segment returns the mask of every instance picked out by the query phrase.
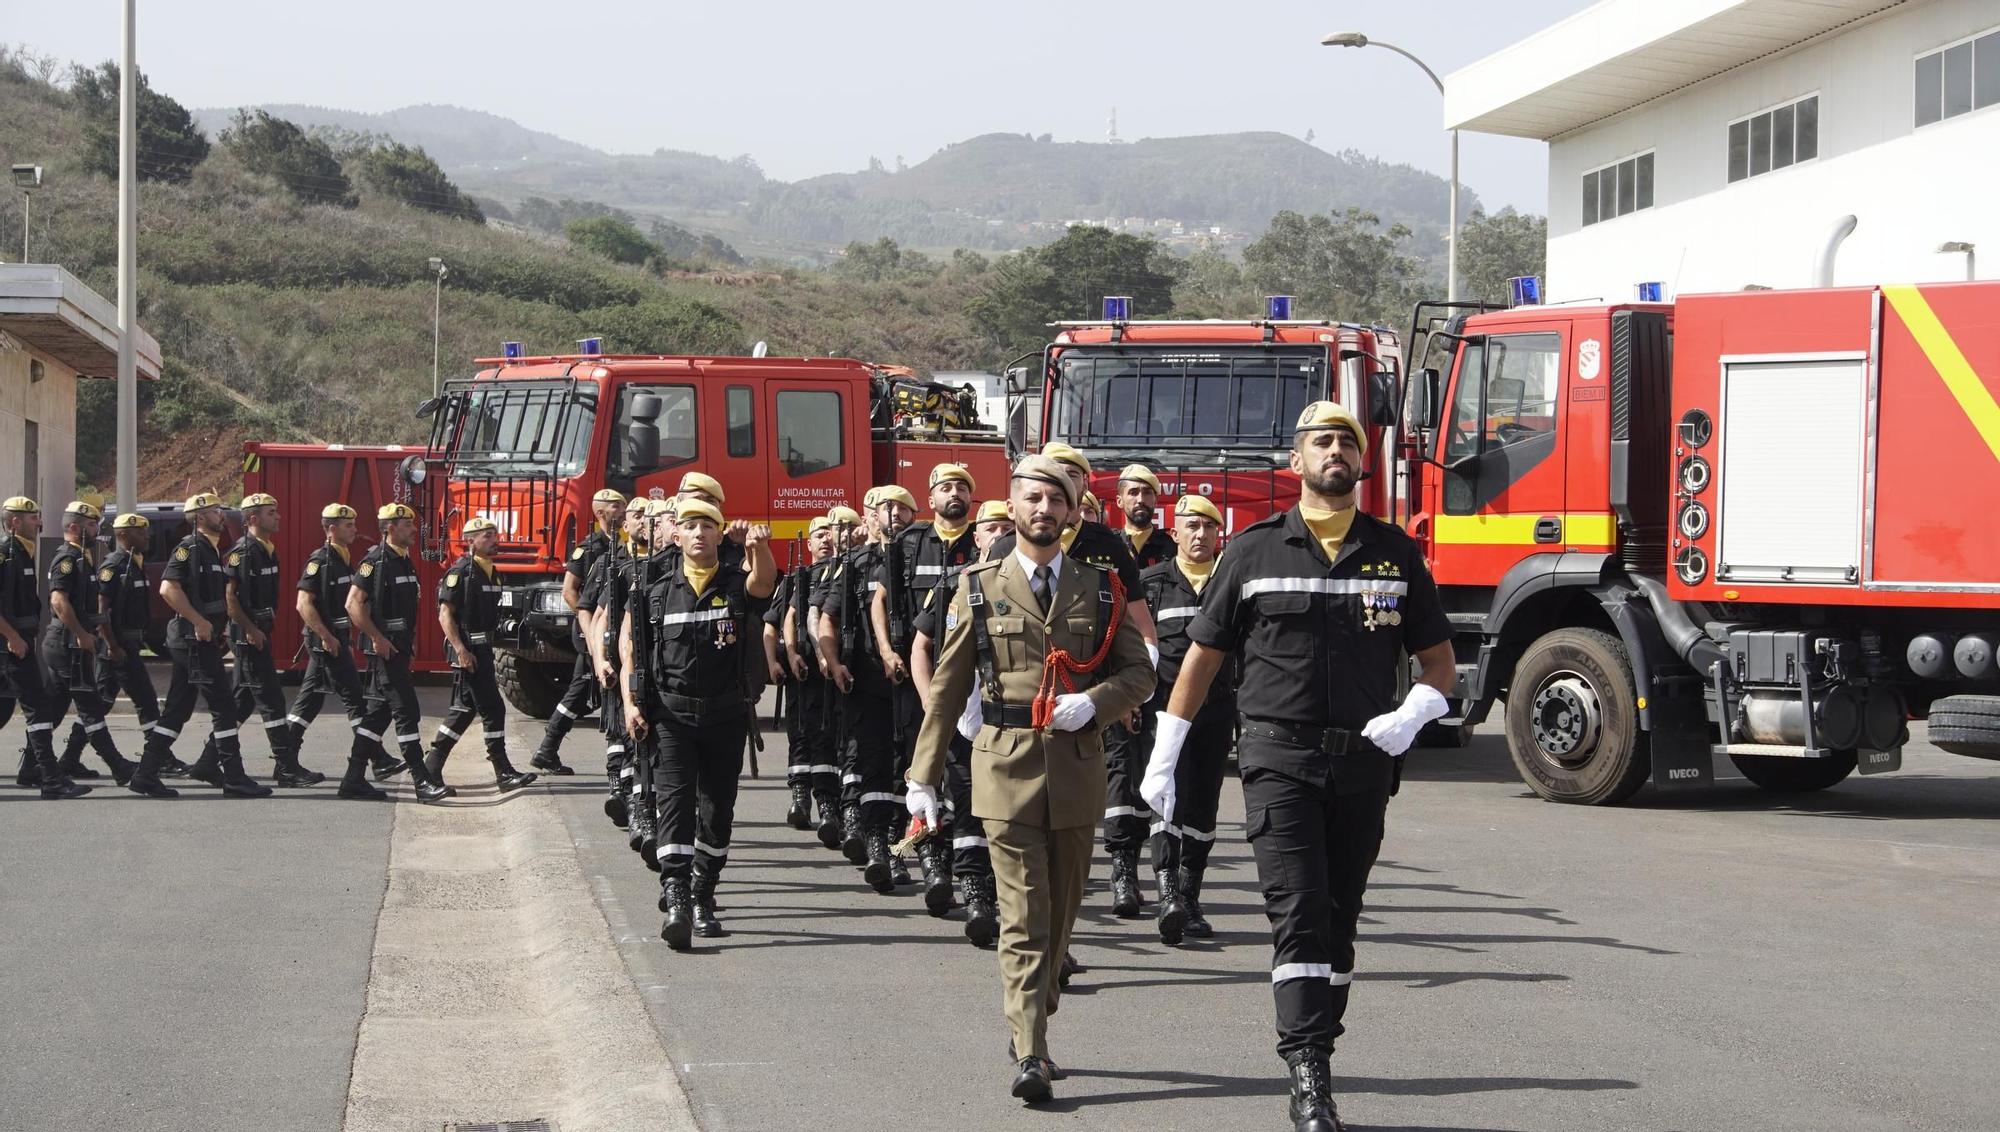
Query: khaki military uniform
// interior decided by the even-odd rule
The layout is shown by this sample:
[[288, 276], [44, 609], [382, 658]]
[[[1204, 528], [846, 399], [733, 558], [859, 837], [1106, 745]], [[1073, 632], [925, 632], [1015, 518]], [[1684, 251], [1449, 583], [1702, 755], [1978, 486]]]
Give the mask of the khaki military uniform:
[[1047, 615], [1017, 555], [968, 567], [952, 601], [909, 780], [934, 786], [941, 784], [960, 709], [979, 683], [979, 661], [971, 599], [975, 582], [989, 610], [984, 619], [991, 643], [997, 685], [980, 688], [986, 721], [974, 741], [971, 765], [972, 807], [987, 832], [1000, 909], [999, 955], [1004, 1004], [1017, 1056], [1048, 1057], [1046, 1028], [1059, 1000], [1058, 974], [1089, 874], [1094, 828], [1102, 814], [1107, 790], [1102, 728], [1146, 701], [1156, 682], [1142, 639], [1125, 624], [1097, 672], [1076, 676], [1077, 690], [1090, 695], [1096, 715], [1084, 728], [1071, 732], [1040, 731], [1018, 723], [1037, 693], [1051, 645], [1085, 661], [1098, 649], [1108, 612], [1100, 595], [1108, 583], [1105, 572], [1069, 557], [1063, 558]]

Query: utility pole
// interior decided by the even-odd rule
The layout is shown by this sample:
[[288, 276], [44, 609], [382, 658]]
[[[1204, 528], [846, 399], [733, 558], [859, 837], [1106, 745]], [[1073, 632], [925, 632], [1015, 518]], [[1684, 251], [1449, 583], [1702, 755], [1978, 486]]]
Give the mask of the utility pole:
[[122, 0], [122, 61], [120, 98], [118, 258], [118, 303], [119, 337], [117, 370], [116, 485], [119, 514], [133, 513], [137, 508], [136, 223], [138, 193], [136, 152], [137, 134], [136, 0]]
[[433, 371], [433, 397], [441, 395], [441, 385], [439, 361], [439, 352], [441, 325], [441, 293], [442, 283], [449, 271], [442, 258], [429, 256], [428, 265], [435, 277], [434, 300]]

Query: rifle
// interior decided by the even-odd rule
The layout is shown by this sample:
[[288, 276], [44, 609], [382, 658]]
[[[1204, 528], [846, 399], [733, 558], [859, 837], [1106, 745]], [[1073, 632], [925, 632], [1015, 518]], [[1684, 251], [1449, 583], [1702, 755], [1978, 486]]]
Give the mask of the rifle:
[[890, 647], [899, 655], [906, 655], [910, 647], [909, 632], [909, 620], [905, 613], [905, 575], [904, 535], [910, 528], [906, 528], [887, 542], [885, 549], [886, 563], [885, 599]]

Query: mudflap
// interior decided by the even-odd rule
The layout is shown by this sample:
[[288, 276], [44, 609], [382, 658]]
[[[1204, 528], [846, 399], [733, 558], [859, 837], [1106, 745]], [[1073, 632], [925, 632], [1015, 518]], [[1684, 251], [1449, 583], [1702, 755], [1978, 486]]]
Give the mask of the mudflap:
[[1675, 789], [1712, 784], [1714, 780], [1713, 756], [1703, 702], [1699, 695], [1654, 699], [1650, 705], [1651, 784], [1656, 788]]
[[1871, 775], [1888, 773], [1900, 770], [1902, 766], [1902, 746], [1886, 751], [1863, 749], [1857, 751], [1857, 771], [1863, 775]]

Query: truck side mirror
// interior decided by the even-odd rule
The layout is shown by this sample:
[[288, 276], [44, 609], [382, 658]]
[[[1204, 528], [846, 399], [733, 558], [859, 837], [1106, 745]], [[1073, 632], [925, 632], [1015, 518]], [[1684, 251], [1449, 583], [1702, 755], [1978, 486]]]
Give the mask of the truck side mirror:
[[1385, 370], [1378, 370], [1369, 374], [1367, 391], [1369, 411], [1369, 422], [1372, 426], [1392, 427], [1397, 423], [1399, 404], [1397, 380], [1393, 373]]
[[1436, 427], [1436, 408], [1440, 376], [1437, 368], [1427, 367], [1418, 372], [1418, 379], [1411, 384], [1410, 424], [1418, 430], [1428, 430]]
[[654, 394], [640, 393], [633, 397], [630, 408], [632, 418], [627, 437], [626, 467], [635, 473], [649, 472], [659, 465], [661, 439], [657, 421], [663, 410], [663, 399]]

